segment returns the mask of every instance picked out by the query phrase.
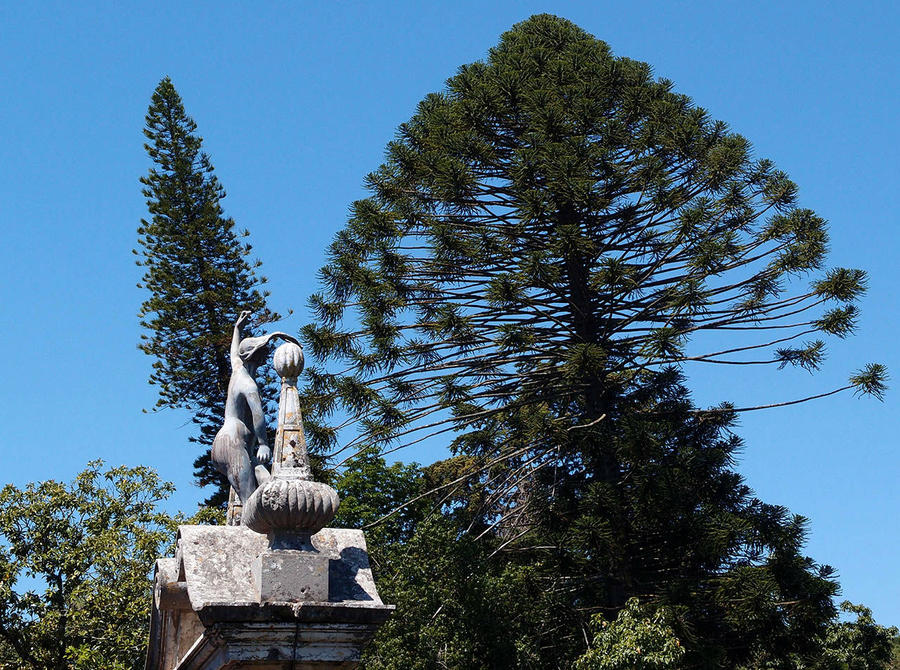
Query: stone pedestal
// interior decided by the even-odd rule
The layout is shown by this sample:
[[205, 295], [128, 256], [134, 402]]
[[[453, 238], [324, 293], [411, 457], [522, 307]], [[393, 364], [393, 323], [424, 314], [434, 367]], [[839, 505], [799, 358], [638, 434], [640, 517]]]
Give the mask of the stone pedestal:
[[157, 560], [151, 633], [146, 670], [214, 670], [234, 668], [266, 670], [316, 670], [356, 668], [363, 648], [371, 641], [380, 625], [389, 617], [394, 607], [383, 604], [375, 589], [362, 531], [344, 529], [324, 529], [312, 536], [309, 550], [271, 549], [267, 537], [240, 526], [181, 526], [175, 557]]

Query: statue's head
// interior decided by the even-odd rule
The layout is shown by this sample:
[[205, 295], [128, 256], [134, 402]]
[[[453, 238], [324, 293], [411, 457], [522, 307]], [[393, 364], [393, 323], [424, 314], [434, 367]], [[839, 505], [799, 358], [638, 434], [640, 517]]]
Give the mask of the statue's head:
[[270, 336], [261, 336], [242, 339], [239, 346], [239, 355], [242, 361], [246, 364], [251, 364], [255, 366], [259, 366], [264, 361], [268, 343], [271, 338]]
[[242, 339], [240, 343], [238, 352], [241, 359], [246, 366], [256, 368], [260, 366], [265, 360], [267, 352], [267, 346], [272, 339], [279, 338], [298, 344], [296, 338], [281, 332], [274, 332], [262, 336], [252, 337]]

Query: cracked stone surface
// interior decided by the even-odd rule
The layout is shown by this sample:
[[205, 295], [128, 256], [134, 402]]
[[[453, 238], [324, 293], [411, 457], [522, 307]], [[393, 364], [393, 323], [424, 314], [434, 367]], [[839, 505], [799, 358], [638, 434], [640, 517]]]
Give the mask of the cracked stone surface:
[[[196, 611], [211, 605], [230, 605], [258, 603], [259, 599], [254, 584], [252, 569], [255, 558], [269, 551], [267, 537], [240, 526], [180, 526], [176, 560], [179, 572], [178, 580], [186, 583], [192, 609]], [[368, 560], [364, 536], [361, 530], [326, 528], [312, 536], [312, 545], [322, 557], [328, 557], [328, 602], [358, 605], [367, 604], [377, 606], [384, 605], [377, 593]]]

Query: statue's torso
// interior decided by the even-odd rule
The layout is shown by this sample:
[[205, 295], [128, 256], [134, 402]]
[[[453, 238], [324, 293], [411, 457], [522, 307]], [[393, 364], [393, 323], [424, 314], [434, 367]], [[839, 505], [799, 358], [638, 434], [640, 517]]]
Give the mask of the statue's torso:
[[255, 381], [245, 368], [239, 368], [232, 373], [229, 383], [225, 408], [225, 419], [236, 419], [245, 425], [248, 429], [252, 430], [253, 422], [252, 414], [246, 396], [251, 393], [258, 393], [258, 388]]

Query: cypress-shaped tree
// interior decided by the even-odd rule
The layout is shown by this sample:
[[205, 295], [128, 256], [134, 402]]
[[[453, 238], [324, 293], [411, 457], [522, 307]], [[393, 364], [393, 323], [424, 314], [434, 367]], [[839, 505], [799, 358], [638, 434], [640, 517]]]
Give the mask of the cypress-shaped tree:
[[[150, 293], [138, 312], [145, 330], [139, 348], [155, 358], [149, 382], [159, 388], [158, 408], [180, 408], [189, 410], [200, 431], [189, 439], [205, 449], [195, 460], [195, 474], [199, 484], [217, 487], [206, 503], [220, 506], [228, 496], [227, 481], [211, 465], [208, 448], [221, 423], [230, 372], [228, 353], [234, 319], [244, 309], [252, 311], [258, 324], [280, 318], [266, 307], [267, 292], [259, 288], [267, 280], [255, 273], [261, 262], [247, 263], [251, 246], [240, 239], [250, 233], [237, 234], [234, 221], [224, 215], [221, 201], [226, 195], [202, 146], [196, 123], [186, 114], [184, 105], [170, 78], [164, 78], [154, 91], [143, 131], [148, 141], [144, 146], [154, 165], [141, 180], [150, 215], [138, 228], [140, 250], [135, 251], [145, 272], [140, 285]], [[268, 398], [275, 397], [269, 388]]]

